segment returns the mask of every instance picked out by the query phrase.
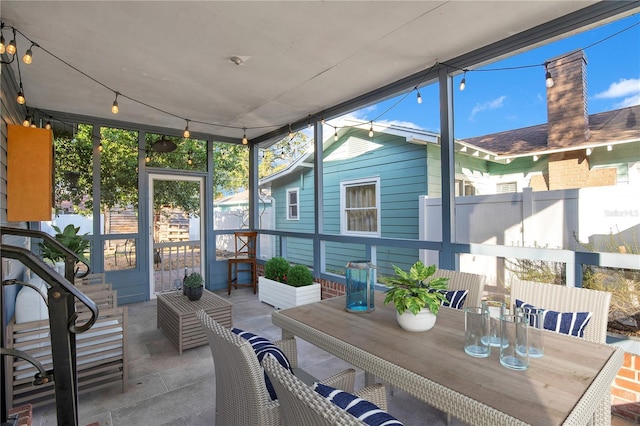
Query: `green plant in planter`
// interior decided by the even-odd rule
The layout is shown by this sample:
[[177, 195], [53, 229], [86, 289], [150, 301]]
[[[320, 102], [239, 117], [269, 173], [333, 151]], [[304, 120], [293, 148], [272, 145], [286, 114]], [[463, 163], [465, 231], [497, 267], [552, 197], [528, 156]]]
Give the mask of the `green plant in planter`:
[[383, 279], [381, 281], [391, 287], [386, 292], [384, 304], [393, 302], [398, 313], [403, 314], [407, 309], [416, 316], [425, 305], [434, 315], [438, 313], [442, 300], [446, 299], [445, 291], [447, 288], [448, 278], [435, 278], [429, 279], [436, 271], [435, 264], [427, 267], [420, 260], [412, 266], [408, 272], [403, 270], [395, 265], [393, 265], [396, 276]]
[[201, 274], [196, 272], [193, 272], [186, 277], [183, 284], [185, 288], [193, 288], [202, 287], [204, 283], [204, 282], [203, 278]]
[[300, 287], [309, 285], [313, 284], [313, 276], [310, 270], [306, 266], [302, 265], [294, 265], [289, 268], [287, 275], [287, 284], [296, 287]]
[[277, 256], [268, 260], [265, 264], [264, 270], [264, 274], [265, 278], [269, 279], [283, 283], [287, 283], [287, 275], [289, 270], [290, 264], [286, 259], [282, 257]]
[[204, 288], [203, 286], [204, 282], [203, 278], [201, 274], [196, 272], [193, 272], [185, 278], [183, 285], [184, 285], [184, 292], [189, 299], [189, 300], [194, 301], [199, 300], [202, 296]]
[[[78, 233], [81, 227], [75, 227], [71, 223], [62, 230], [57, 226], [52, 226], [56, 232], [54, 238], [64, 246], [74, 252], [81, 261], [88, 263], [89, 261], [84, 254], [89, 250], [90, 245], [90, 241], [84, 238], [87, 234], [79, 235]], [[53, 262], [64, 261], [66, 256], [64, 253], [47, 241], [44, 240], [38, 244], [44, 259], [49, 259]]]

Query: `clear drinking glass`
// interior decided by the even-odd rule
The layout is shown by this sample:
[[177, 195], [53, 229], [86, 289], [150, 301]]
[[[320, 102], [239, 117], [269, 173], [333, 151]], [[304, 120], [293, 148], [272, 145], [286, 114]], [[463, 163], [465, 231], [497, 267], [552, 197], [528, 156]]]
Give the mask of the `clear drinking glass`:
[[490, 346], [495, 347], [501, 347], [500, 330], [500, 318], [507, 313], [506, 305], [503, 301], [497, 300], [484, 300], [482, 303], [482, 308], [489, 310], [490, 321], [490, 328], [489, 335], [485, 338]]
[[[517, 315], [505, 315], [500, 318], [500, 335], [504, 345], [500, 347], [500, 363], [505, 367], [516, 370], [526, 370], [529, 365], [528, 330], [528, 324], [524, 316], [515, 314]], [[518, 348], [522, 349], [519, 352]]]
[[465, 344], [464, 349], [467, 354], [474, 357], [488, 357], [491, 352], [491, 347], [489, 343], [490, 323], [489, 311], [482, 307], [470, 307], [464, 309], [465, 317]]
[[[543, 332], [544, 328], [544, 309], [537, 308], [537, 309], [529, 311], [521, 308], [516, 308], [516, 315], [523, 316], [528, 324], [528, 337], [527, 341], [528, 345], [528, 354], [529, 358], [539, 358], [543, 356], [544, 352]], [[519, 352], [524, 353], [524, 349], [520, 345], [517, 349]]]

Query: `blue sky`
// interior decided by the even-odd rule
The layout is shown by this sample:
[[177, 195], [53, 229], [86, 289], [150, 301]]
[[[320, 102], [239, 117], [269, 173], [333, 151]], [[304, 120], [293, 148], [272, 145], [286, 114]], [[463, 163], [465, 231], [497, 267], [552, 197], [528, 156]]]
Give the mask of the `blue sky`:
[[[640, 13], [627, 18], [587, 31], [485, 66], [466, 73], [466, 89], [461, 92], [458, 88], [462, 75], [456, 77], [454, 81], [454, 128], [456, 138], [472, 137], [545, 123], [547, 119], [544, 61], [581, 48], [585, 51], [587, 62], [587, 78], [588, 112], [591, 114], [640, 104]], [[351, 115], [359, 119], [376, 123], [388, 122], [439, 132], [438, 101], [438, 86], [434, 84], [420, 89], [423, 103], [417, 104], [415, 91], [355, 112]], [[540, 66], [508, 70], [498, 70], [497, 68], [521, 67], [532, 65]], [[628, 27], [633, 28], [618, 33]]]

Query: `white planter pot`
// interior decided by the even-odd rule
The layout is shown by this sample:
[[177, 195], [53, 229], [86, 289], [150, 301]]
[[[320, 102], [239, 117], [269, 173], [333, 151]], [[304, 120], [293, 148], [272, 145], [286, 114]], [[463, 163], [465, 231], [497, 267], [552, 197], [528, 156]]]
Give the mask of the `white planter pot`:
[[273, 306], [277, 309], [285, 309], [310, 303], [319, 302], [321, 299], [321, 285], [318, 283], [313, 283], [312, 285], [300, 287], [294, 287], [269, 279], [263, 277], [259, 277], [258, 288], [258, 295], [259, 301], [266, 303]]
[[436, 317], [428, 308], [424, 308], [416, 315], [415, 315], [407, 309], [401, 316], [396, 310], [396, 317], [400, 327], [407, 331], [420, 332], [430, 330], [435, 325]]

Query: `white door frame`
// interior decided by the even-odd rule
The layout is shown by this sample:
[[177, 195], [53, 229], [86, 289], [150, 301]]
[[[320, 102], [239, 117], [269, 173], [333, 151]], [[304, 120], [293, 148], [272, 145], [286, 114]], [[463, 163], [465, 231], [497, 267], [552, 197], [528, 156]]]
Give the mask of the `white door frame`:
[[206, 277], [205, 246], [203, 243], [205, 231], [205, 199], [205, 176], [192, 176], [177, 174], [155, 173], [149, 173], [148, 178], [148, 187], [149, 189], [147, 202], [149, 215], [148, 220], [148, 235], [150, 248], [148, 257], [149, 273], [149, 283], [150, 299], [156, 299], [155, 289], [154, 264], [154, 254], [153, 249], [154, 241], [154, 237], [153, 233], [154, 229], [154, 206], [153, 202], [154, 194], [154, 180], [173, 181], [184, 181], [199, 182], [200, 206], [200, 263], [203, 276]]

